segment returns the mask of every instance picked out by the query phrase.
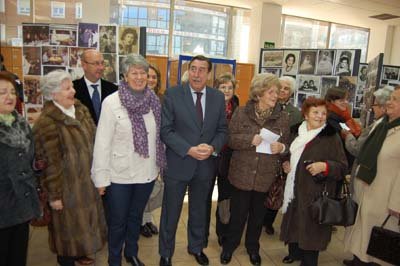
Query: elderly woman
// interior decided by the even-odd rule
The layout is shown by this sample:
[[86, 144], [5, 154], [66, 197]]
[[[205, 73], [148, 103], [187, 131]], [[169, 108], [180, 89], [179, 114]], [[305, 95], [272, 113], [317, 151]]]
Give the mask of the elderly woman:
[[29, 234], [29, 220], [40, 215], [39, 201], [36, 191], [36, 179], [32, 168], [34, 156], [34, 146], [33, 137], [29, 126], [25, 119], [18, 114], [15, 110], [17, 98], [16, 86], [13, 78], [8, 72], [0, 72], [0, 183], [0, 265], [6, 265], [25, 266], [26, 262]]
[[342, 179], [347, 168], [346, 158], [342, 147], [340, 138], [335, 129], [331, 125], [326, 123], [327, 119], [327, 108], [326, 103], [323, 99], [319, 99], [312, 97], [308, 97], [304, 102], [301, 109], [305, 119], [297, 128], [292, 128], [293, 133], [297, 136], [290, 146], [290, 166], [285, 166], [288, 173], [284, 194], [284, 200], [282, 208], [283, 216], [280, 239], [289, 245], [289, 256], [284, 259], [283, 263], [290, 263], [290, 260], [301, 260], [301, 265], [306, 266], [314, 266], [318, 265], [318, 257], [319, 251], [325, 250], [331, 238], [331, 226], [321, 225], [317, 224], [312, 218], [308, 207], [313, 201], [323, 190], [325, 184], [330, 195], [335, 194], [336, 186], [336, 182]]
[[121, 252], [124, 245], [124, 254], [127, 261], [136, 266], [145, 265], [138, 259], [138, 243], [139, 233], [145, 207], [153, 188], [155, 180], [166, 164], [164, 146], [160, 139], [161, 106], [158, 98], [154, 92], [147, 87], [149, 65], [141, 55], [128, 55], [123, 62], [123, 71], [126, 81], [121, 83], [118, 91], [106, 98], [102, 106], [102, 112], [97, 129], [92, 170], [92, 178], [101, 195], [106, 193], [107, 197], [108, 219], [108, 245], [109, 253], [108, 262], [110, 266], [121, 266]]
[[[213, 180], [211, 189], [208, 193], [207, 210], [206, 244], [208, 243], [210, 219], [211, 219], [212, 200], [212, 196], [214, 188], [215, 179], [217, 178], [218, 192], [218, 203], [216, 213], [216, 233], [218, 237], [218, 242], [221, 246], [228, 229], [229, 215], [229, 207], [231, 186], [228, 180], [228, 173], [230, 161], [232, 154], [232, 150], [225, 144], [217, 158], [216, 178]], [[215, 88], [222, 92], [225, 98], [225, 111], [228, 124], [231, 119], [232, 115], [239, 104], [239, 98], [235, 95], [236, 81], [234, 77], [231, 73], [224, 73], [217, 78], [214, 82]]]
[[[302, 122], [303, 118], [301, 113], [298, 108], [291, 103], [290, 99], [294, 92], [295, 88], [295, 80], [291, 77], [287, 76], [283, 76], [279, 78], [281, 86], [278, 95], [278, 102], [282, 109], [283, 110], [288, 113], [289, 117], [289, 127], [291, 127], [301, 122]], [[273, 235], [275, 231], [273, 225], [275, 219], [279, 208], [273, 209], [267, 208], [267, 209], [264, 221], [265, 231], [268, 235]]]
[[357, 138], [346, 130], [342, 130], [342, 134], [346, 135], [345, 136], [345, 146], [348, 152], [354, 156], [357, 157], [357, 156], [362, 145], [366, 139], [369, 135], [383, 119], [386, 112], [386, 103], [390, 98], [391, 93], [392, 93], [394, 88], [390, 86], [385, 86], [385, 87], [377, 90], [372, 94], [375, 96], [373, 106], [372, 104], [372, 109], [374, 116], [375, 121], [371, 125], [364, 129], [362, 131], [359, 137]]
[[387, 263], [371, 256], [366, 253], [372, 228], [381, 225], [385, 219], [389, 214], [392, 216], [385, 225], [385, 228], [399, 233], [398, 223], [400, 216], [400, 149], [398, 148], [400, 144], [400, 87], [397, 87], [391, 95], [386, 104], [386, 114], [383, 119], [368, 136], [360, 150], [357, 159], [357, 170], [354, 176], [354, 186], [355, 194], [354, 196], [359, 203], [359, 208], [356, 220], [354, 225], [346, 230], [345, 241], [345, 249], [355, 255], [353, 261], [345, 261], [345, 265], [370, 265], [374, 264], [385, 265], [391, 265]]
[[[230, 262], [232, 254], [239, 244], [246, 222], [247, 226], [245, 246], [249, 255], [250, 261], [253, 265], [261, 265], [261, 259], [259, 252], [259, 239], [261, 234], [265, 212], [264, 202], [268, 189], [275, 179], [279, 169], [281, 155], [285, 150], [289, 139], [288, 116], [286, 112], [281, 112], [281, 107], [277, 103], [280, 84], [278, 79], [274, 74], [264, 73], [255, 76], [251, 83], [249, 100], [245, 107], [238, 108], [233, 115], [229, 125], [230, 133], [228, 146], [233, 150], [232, 158], [229, 169], [228, 178], [232, 186], [230, 206], [231, 213], [228, 232], [223, 243], [223, 250], [220, 257], [221, 264], [226, 264]], [[266, 129], [280, 136], [277, 142], [267, 143], [260, 135], [262, 129]], [[262, 153], [256, 151], [262, 145], [269, 145], [270, 150]]]
[[[348, 99], [349, 94], [347, 90], [343, 88], [337, 87], [329, 88], [325, 96], [325, 100], [327, 101], [328, 115], [327, 119], [330, 125], [332, 125], [338, 133], [344, 133], [344, 134], [341, 134], [342, 138], [342, 146], [345, 148], [345, 135], [346, 133], [342, 131], [344, 123], [350, 130], [348, 131], [357, 138], [361, 133], [361, 127], [359, 123], [354, 120], [351, 116], [351, 110], [349, 106]], [[349, 168], [353, 164], [354, 156], [352, 155], [345, 149], [345, 152]], [[348, 169], [347, 173], [351, 172]]]
[[[144, 212], [143, 217], [142, 224], [140, 228], [140, 234], [146, 237], [151, 237], [158, 234], [158, 230], [157, 226], [153, 222], [153, 218], [151, 212], [155, 209], [161, 207], [161, 200], [155, 200], [160, 195], [154, 194], [162, 188], [160, 183], [155, 183], [154, 190], [150, 196], [149, 201], [150, 203], [153, 199], [155, 204], [147, 204]], [[161, 102], [163, 95], [161, 92], [161, 75], [158, 67], [152, 64], [149, 64], [147, 86], [148, 88], [154, 91], [154, 92], [159, 98]], [[159, 186], [157, 189], [157, 185]]]
[[63, 266], [73, 266], [76, 259], [80, 264], [88, 265], [95, 261], [85, 256], [95, 253], [101, 249], [105, 243], [106, 231], [102, 202], [90, 178], [90, 171], [94, 141], [95, 127], [87, 108], [74, 98], [75, 91], [69, 74], [64, 71], [58, 70], [48, 74], [41, 79], [41, 90], [46, 101], [41, 114], [33, 128], [36, 152], [41, 158], [47, 162], [48, 167], [44, 169], [41, 178], [42, 185], [48, 192], [52, 220], [48, 227], [49, 231], [49, 243], [51, 251], [57, 254], [57, 262]]

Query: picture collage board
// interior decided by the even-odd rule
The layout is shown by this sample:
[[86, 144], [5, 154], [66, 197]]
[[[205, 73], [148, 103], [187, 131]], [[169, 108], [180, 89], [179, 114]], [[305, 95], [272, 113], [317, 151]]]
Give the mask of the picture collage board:
[[349, 92], [349, 101], [352, 106], [354, 116], [359, 115], [360, 103], [361, 98], [356, 96], [361, 93], [358, 90], [363, 88], [358, 86], [360, 73], [360, 61], [361, 49], [297, 49], [261, 49], [259, 68], [259, 73], [272, 73], [278, 76], [291, 76], [296, 80], [295, 91], [292, 99], [295, 106], [301, 108], [302, 103], [308, 96], [324, 97], [328, 89], [332, 87], [339, 86], [346, 88]]
[[40, 77], [45, 75], [51, 71], [60, 69], [69, 72], [73, 80], [83, 77], [83, 72], [81, 58], [81, 54], [88, 49], [95, 49], [101, 52], [104, 58], [104, 69], [103, 78], [114, 83], [119, 83], [119, 74], [120, 64], [127, 55], [133, 53], [139, 53], [145, 56], [146, 38], [146, 27], [138, 27], [111, 25], [104, 25], [92, 23], [66, 24], [23, 24], [22, 26], [23, 45], [22, 50], [22, 56], [24, 91], [24, 109], [28, 122], [32, 125], [40, 114], [43, 106], [43, 99], [40, 92]]

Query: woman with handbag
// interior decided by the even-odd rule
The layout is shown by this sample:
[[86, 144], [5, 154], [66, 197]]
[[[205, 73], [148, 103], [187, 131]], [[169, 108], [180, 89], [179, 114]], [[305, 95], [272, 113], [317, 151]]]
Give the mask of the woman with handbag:
[[297, 136], [290, 146], [291, 157], [290, 158], [290, 167], [286, 182], [282, 211], [284, 215], [281, 227], [281, 232], [280, 239], [289, 245], [289, 258], [293, 260], [301, 260], [301, 266], [314, 266], [318, 265], [318, 259], [319, 251], [325, 250], [331, 239], [331, 226], [325, 225], [321, 225], [312, 219], [311, 212], [309, 207], [316, 197], [320, 195], [324, 188], [325, 184], [327, 190], [330, 195], [335, 194], [336, 186], [336, 182], [342, 179], [347, 168], [346, 158], [342, 147], [340, 138], [333, 127], [326, 123], [327, 115], [327, 109], [326, 102], [322, 99], [310, 97], [303, 102], [302, 110], [305, 120], [297, 127], [292, 127], [290, 131]]
[[102, 201], [90, 177], [90, 173], [95, 132], [95, 126], [88, 109], [84, 105], [74, 98], [75, 93], [71, 77], [66, 71], [57, 70], [49, 73], [41, 79], [41, 89], [45, 102], [44, 107], [40, 116], [33, 127], [36, 153], [47, 163], [47, 167], [42, 171], [40, 179], [42, 187], [48, 192], [48, 198], [51, 209], [51, 221], [48, 226], [49, 234], [49, 244], [51, 251], [57, 255], [57, 263], [62, 266], [75, 266], [75, 261], [82, 265], [94, 264], [94, 259], [87, 256], [94, 254], [102, 248], [106, 240], [106, 226]]
[[[367, 250], [372, 229], [375, 226], [380, 226], [389, 214], [393, 215], [387, 222], [385, 228], [393, 231], [399, 233], [400, 229], [398, 225], [400, 216], [400, 145], [400, 87], [396, 87], [386, 104], [386, 114], [383, 119], [368, 136], [360, 150], [357, 159], [358, 164], [356, 173], [354, 175], [354, 185], [355, 197], [359, 203], [359, 209], [355, 224], [346, 230], [345, 239], [345, 249], [355, 255], [353, 261], [346, 261], [346, 265], [356, 266], [361, 265], [371, 265], [375, 263], [382, 265], [392, 265], [383, 260], [386, 252], [383, 250], [381, 259], [368, 255]], [[398, 246], [394, 245], [391, 247], [393, 253]], [[399, 265], [400, 261], [394, 264]]]
[[34, 144], [31, 130], [25, 119], [16, 112], [15, 107], [17, 99], [16, 85], [13, 77], [7, 72], [1, 71], [0, 74], [0, 181], [0, 266], [25, 266], [26, 264], [29, 234], [29, 221], [33, 218], [40, 216], [39, 200], [36, 190], [36, 179], [33, 168], [34, 154]]
[[[233, 151], [228, 174], [228, 179], [232, 185], [230, 205], [230, 216], [229, 227], [223, 245], [223, 250], [220, 257], [221, 264], [228, 264], [232, 258], [232, 254], [239, 244], [247, 221], [245, 244], [251, 265], [261, 265], [261, 258], [259, 254], [259, 239], [261, 234], [265, 212], [264, 201], [268, 190], [275, 178], [280, 164], [280, 159], [287, 149], [289, 141], [289, 118], [286, 112], [281, 112], [281, 108], [277, 103], [280, 84], [278, 79], [275, 75], [268, 73], [257, 74], [252, 80], [249, 99], [246, 106], [237, 108], [231, 119], [229, 126], [230, 134], [228, 144]], [[261, 129], [266, 129], [280, 136], [278, 140], [270, 144], [270, 153], [259, 153], [256, 148], [264, 142], [260, 134]]]

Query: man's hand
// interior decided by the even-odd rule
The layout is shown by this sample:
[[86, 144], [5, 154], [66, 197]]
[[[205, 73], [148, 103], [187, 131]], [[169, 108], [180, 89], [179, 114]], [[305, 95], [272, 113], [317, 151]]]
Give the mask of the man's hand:
[[100, 187], [98, 188], [97, 189], [100, 196], [101, 196], [105, 195], [106, 191], [106, 187]]
[[63, 205], [61, 200], [57, 200], [49, 202], [50, 205], [53, 210], [61, 211], [63, 209]]
[[191, 147], [188, 152], [187, 154], [197, 160], [204, 160], [209, 158], [214, 151], [213, 147], [207, 144], [203, 144], [205, 143], [195, 146]]

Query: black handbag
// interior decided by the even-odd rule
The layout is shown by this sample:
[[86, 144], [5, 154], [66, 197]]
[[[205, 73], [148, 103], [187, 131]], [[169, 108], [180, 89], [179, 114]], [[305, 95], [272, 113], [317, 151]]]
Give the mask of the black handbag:
[[340, 198], [333, 198], [329, 197], [325, 181], [324, 185], [324, 189], [320, 196], [310, 205], [310, 210], [312, 218], [316, 223], [323, 225], [350, 226], [355, 223], [356, 216], [358, 208], [358, 204], [351, 199], [351, 195], [346, 182], [343, 182], [343, 196]]
[[367, 254], [389, 263], [395, 265], [400, 265], [400, 233], [386, 229], [384, 227], [390, 217], [390, 213], [381, 226], [374, 226], [371, 232], [369, 243], [367, 251]]

